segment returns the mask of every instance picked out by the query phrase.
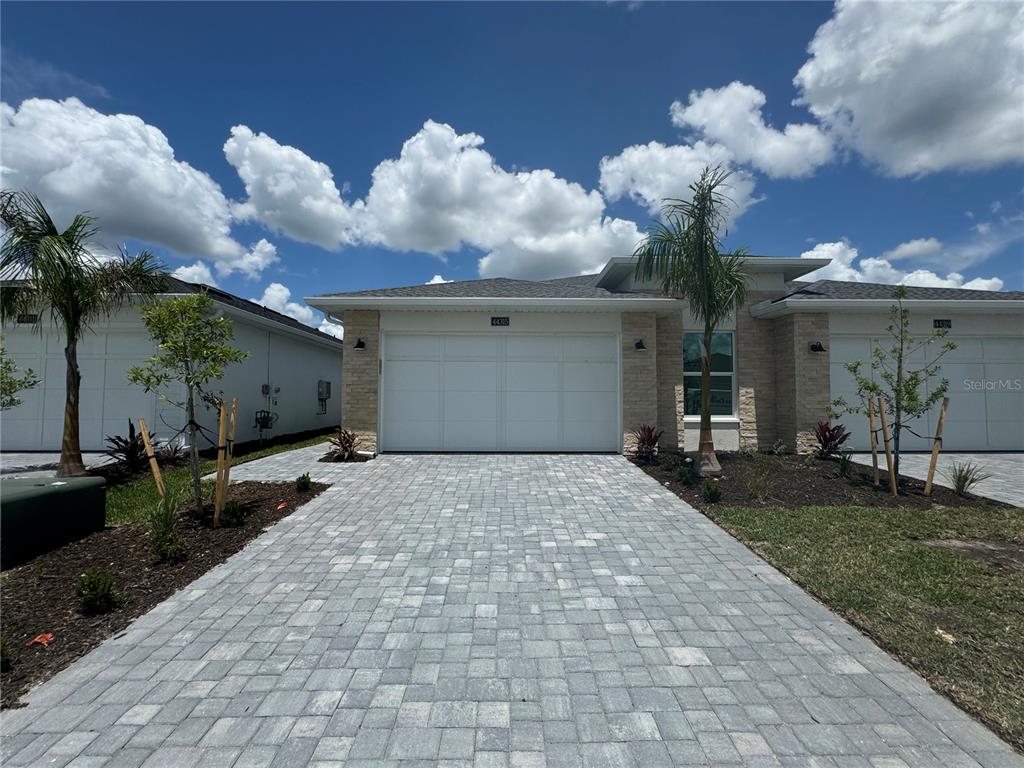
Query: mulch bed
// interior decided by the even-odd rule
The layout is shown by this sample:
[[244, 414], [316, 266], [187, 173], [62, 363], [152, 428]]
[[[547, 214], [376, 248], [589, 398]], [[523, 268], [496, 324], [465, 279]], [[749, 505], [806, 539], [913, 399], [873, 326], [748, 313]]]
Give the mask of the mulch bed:
[[[721, 499], [713, 504], [720, 507], [776, 507], [789, 508], [850, 506], [873, 507], [898, 507], [928, 509], [935, 506], [954, 507], [1006, 507], [1010, 505], [973, 495], [961, 496], [946, 487], [934, 483], [931, 496], [923, 496], [924, 481], [901, 475], [899, 496], [895, 498], [889, 494], [887, 474], [882, 463], [880, 488], [873, 487], [872, 467], [854, 463], [848, 478], [841, 477], [838, 460], [814, 459], [808, 462], [805, 456], [722, 452], [717, 455], [723, 471], [717, 482], [721, 490]], [[696, 508], [705, 509], [711, 505], [702, 496], [702, 480], [698, 478], [691, 486], [678, 482], [673, 464], [682, 460], [678, 455], [665, 455], [653, 464], [636, 463], [647, 473]], [[943, 479], [937, 474], [936, 482]]]
[[[46, 554], [2, 574], [0, 584], [2, 606], [2, 633], [13, 658], [10, 670], [0, 672], [0, 707], [18, 706], [18, 698], [31, 687], [47, 679], [113, 635], [125, 628], [130, 622], [235, 553], [262, 532], [323, 491], [328, 486], [314, 482], [308, 491], [298, 492], [294, 483], [241, 482], [230, 486], [229, 499], [241, 504], [245, 514], [241, 526], [210, 528], [210, 505], [198, 515], [193, 504], [182, 507], [180, 530], [187, 544], [187, 559], [175, 564], [158, 564], [150, 551], [148, 526], [135, 524], [108, 528]], [[76, 579], [90, 567], [101, 567], [112, 572], [121, 604], [117, 610], [101, 616], [86, 617], [80, 614], [75, 594]], [[42, 632], [54, 634], [48, 647], [26, 645]]]

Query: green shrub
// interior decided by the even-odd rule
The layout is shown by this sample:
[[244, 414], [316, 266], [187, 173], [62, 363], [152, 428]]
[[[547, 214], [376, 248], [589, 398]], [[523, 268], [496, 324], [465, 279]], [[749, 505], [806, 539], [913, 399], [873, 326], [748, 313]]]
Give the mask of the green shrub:
[[992, 476], [983, 471], [981, 467], [971, 461], [958, 462], [954, 461], [949, 469], [944, 473], [951, 483], [955, 492], [961, 495], [967, 495], [975, 485]]
[[715, 503], [719, 501], [722, 494], [721, 488], [716, 482], [706, 479], [702, 487], [702, 496], [705, 501], [709, 503]]
[[87, 616], [92, 616], [107, 613], [119, 607], [120, 601], [114, 589], [114, 576], [107, 570], [96, 567], [92, 567], [79, 577], [76, 587], [76, 595], [81, 613]]
[[632, 435], [635, 447], [634, 451], [637, 460], [646, 463], [653, 462], [658, 450], [658, 443], [663, 433], [663, 430], [658, 430], [653, 426], [646, 424], [641, 424], [637, 429], [633, 430]]
[[785, 455], [791, 452], [785, 440], [778, 439], [773, 444], [771, 450], [775, 455]]
[[174, 494], [168, 492], [151, 511], [149, 516], [150, 534], [150, 549], [160, 562], [177, 562], [184, 559], [187, 553], [186, 543], [178, 528], [178, 497]]
[[851, 477], [853, 469], [853, 460], [851, 452], [843, 452], [839, 458], [839, 470], [840, 476], [847, 479]]
[[771, 485], [773, 470], [766, 457], [758, 453], [753, 459], [753, 465], [745, 479], [746, 489], [750, 496], [762, 502], [768, 497]]
[[296, 491], [303, 492], [310, 490], [312, 483], [309, 473], [305, 473], [296, 479], [295, 484]]
[[339, 428], [334, 436], [329, 441], [332, 447], [325, 456], [326, 460], [334, 462], [351, 462], [358, 460], [358, 449], [361, 443], [361, 439], [357, 433], [345, 429]]
[[681, 466], [676, 469], [675, 478], [679, 483], [689, 486], [693, 485], [694, 481], [694, 475], [690, 466]]
[[13, 665], [13, 655], [6, 637], [0, 637], [0, 671], [5, 672], [10, 671]]
[[221, 511], [220, 520], [221, 525], [231, 527], [237, 527], [244, 524], [246, 516], [246, 511], [242, 504], [233, 500], [225, 501]]

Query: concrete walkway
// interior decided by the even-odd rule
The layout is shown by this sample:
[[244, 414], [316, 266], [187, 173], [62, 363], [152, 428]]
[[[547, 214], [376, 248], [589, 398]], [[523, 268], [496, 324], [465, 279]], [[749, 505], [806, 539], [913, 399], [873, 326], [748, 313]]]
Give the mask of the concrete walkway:
[[[0, 474], [4, 477], [24, 477], [53, 476], [60, 460], [60, 451], [56, 452], [0, 452]], [[95, 468], [114, 461], [110, 456], [102, 452], [82, 452], [83, 462], [87, 469]]]
[[743, 765], [890, 768], [910, 766], [1022, 766], [1020, 757], [863, 636], [645, 474], [617, 456], [392, 456], [357, 465], [317, 464], [292, 453], [240, 466], [234, 477], [294, 478], [302, 469], [336, 484], [329, 490], [28, 696], [29, 707], [2, 714], [3, 765], [148, 766], [415, 766], [502, 767]]
[[[953, 486], [947, 475], [953, 463], [973, 462], [991, 476], [974, 487], [972, 493], [1024, 508], [1024, 453], [947, 453], [939, 455], [934, 483], [949, 487]], [[905, 453], [900, 456], [900, 474], [924, 480], [927, 476], [927, 471], [930, 460], [930, 453]], [[871, 453], [860, 453], [853, 456], [857, 462], [871, 466]], [[885, 468], [885, 457], [883, 452], [879, 457], [880, 468]]]

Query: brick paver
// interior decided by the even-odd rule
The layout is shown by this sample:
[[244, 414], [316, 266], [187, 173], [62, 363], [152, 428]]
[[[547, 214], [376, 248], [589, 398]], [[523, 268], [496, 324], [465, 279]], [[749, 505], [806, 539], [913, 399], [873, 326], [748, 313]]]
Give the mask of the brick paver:
[[307, 449], [240, 466], [233, 477], [289, 478], [306, 471], [335, 483], [329, 490], [28, 696], [29, 706], [1, 716], [4, 766], [408, 766], [512, 767], [737, 765], [756, 766], [1018, 766], [1024, 764], [1006, 745], [701, 515], [619, 456], [386, 456], [358, 466], [316, 464], [320, 449]]
[[[971, 462], [978, 466], [988, 477], [980, 482], [972, 489], [972, 493], [1024, 508], [1024, 484], [1021, 480], [1024, 475], [1024, 453], [980, 453], [941, 453], [938, 458], [934, 483], [952, 488], [952, 483], [948, 476], [953, 464]], [[900, 474], [926, 480], [931, 453], [903, 453], [900, 458]], [[857, 462], [871, 466], [871, 453], [860, 453], [853, 456]], [[879, 464], [883, 471], [886, 467], [885, 454], [879, 453]]]

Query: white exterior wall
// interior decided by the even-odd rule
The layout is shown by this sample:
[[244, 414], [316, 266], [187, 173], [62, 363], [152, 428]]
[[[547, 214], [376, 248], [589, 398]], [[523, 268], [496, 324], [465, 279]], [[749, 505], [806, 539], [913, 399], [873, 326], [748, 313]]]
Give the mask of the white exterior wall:
[[[957, 343], [957, 348], [941, 357], [937, 380], [948, 379], [950, 404], [943, 435], [944, 451], [996, 450], [1024, 450], [1024, 313], [1007, 314], [966, 313], [957, 310], [953, 301], [949, 307], [937, 310], [911, 309], [911, 333], [920, 339], [932, 334], [934, 318], [950, 319], [953, 327], [945, 339]], [[852, 403], [856, 389], [853, 377], [844, 367], [845, 361], [862, 360], [862, 372], [870, 374], [871, 351], [876, 345], [888, 350], [893, 342], [886, 330], [890, 316], [885, 310], [877, 312], [848, 312], [834, 311], [830, 313], [830, 374], [832, 398], [841, 396]], [[839, 419], [852, 434], [850, 448], [868, 450], [866, 416], [850, 414]], [[915, 431], [927, 437], [935, 434], [939, 412], [939, 405], [912, 427]], [[904, 433], [901, 447], [910, 450], [929, 450], [933, 442]], [[925, 363], [924, 351], [911, 355], [908, 364], [914, 369]], [[927, 360], [934, 359], [937, 343], [929, 350]]]
[[[234, 346], [252, 353], [246, 361], [229, 367], [215, 389], [227, 396], [240, 398], [235, 440], [241, 442], [258, 438], [253, 416], [258, 409], [276, 410], [280, 417], [266, 437], [326, 427], [340, 423], [341, 345], [321, 343], [303, 333], [290, 331], [243, 312], [231, 313], [235, 331]], [[127, 371], [153, 353], [153, 346], [137, 311], [130, 308], [94, 325], [79, 343], [78, 358], [82, 376], [80, 418], [81, 446], [83, 450], [106, 450], [105, 436], [128, 433], [127, 419], [143, 418], [161, 441], [170, 438], [184, 423], [184, 413], [127, 381]], [[28, 325], [6, 324], [3, 329], [5, 348], [21, 369], [32, 368], [41, 380], [38, 386], [21, 394], [23, 404], [0, 415], [0, 448], [5, 451], [39, 450], [54, 451], [60, 450], [65, 393], [64, 335], [47, 323], [40, 330]], [[333, 387], [325, 415], [317, 414], [317, 380], [329, 380]], [[201, 411], [199, 421], [215, 432], [217, 418], [214, 411]], [[264, 382], [281, 389], [272, 405], [260, 392]], [[167, 390], [171, 399], [184, 399], [183, 394]]]

